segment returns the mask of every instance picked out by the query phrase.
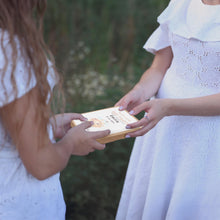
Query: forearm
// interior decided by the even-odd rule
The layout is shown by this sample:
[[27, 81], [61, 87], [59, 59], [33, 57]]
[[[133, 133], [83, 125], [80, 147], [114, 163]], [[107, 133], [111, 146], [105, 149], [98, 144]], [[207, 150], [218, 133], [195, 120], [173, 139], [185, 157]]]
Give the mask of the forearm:
[[168, 47], [161, 50], [157, 51], [151, 66], [147, 71], [145, 71], [137, 85], [136, 85], [134, 89], [139, 88], [141, 88], [144, 94], [146, 99], [148, 99], [155, 95], [157, 92], [164, 77], [167, 70], [170, 66], [172, 61], [173, 56], [172, 51], [170, 47]]
[[53, 129], [54, 134], [54, 138], [57, 139], [58, 139], [64, 135], [60, 135], [61, 133], [63, 134], [65, 133], [64, 128], [64, 126], [62, 126], [62, 120], [61, 120], [64, 115], [65, 114], [55, 114], [57, 115], [52, 115], [54, 116], [50, 117], [49, 121]]
[[153, 99], [149, 101], [143, 103], [139, 105], [132, 109], [131, 114], [135, 115], [143, 111], [147, 112], [147, 118], [146, 116], [137, 122], [126, 125], [130, 128], [136, 128], [140, 127], [142, 128], [134, 132], [129, 133], [129, 137], [134, 137], [141, 136], [145, 134], [151, 130], [161, 119], [167, 116], [183, 115], [184, 116], [215, 116], [220, 115], [220, 93], [218, 94], [212, 95], [194, 98], [178, 99]]
[[156, 94], [158, 90], [163, 79], [165, 73], [160, 71], [155, 68], [152, 67], [145, 71], [140, 80], [135, 86], [134, 89], [140, 89], [142, 90], [146, 100], [150, 98]]
[[82, 121], [86, 121], [87, 119], [83, 116], [81, 114], [73, 113], [62, 113], [64, 114], [60, 114], [54, 115], [54, 116], [50, 118], [50, 123], [52, 126], [54, 131], [54, 135], [55, 139], [61, 139], [67, 132], [71, 127], [70, 125], [72, 120], [75, 119], [81, 120]]
[[34, 151], [34, 149], [30, 149], [31, 153], [26, 150], [26, 152], [21, 154], [22, 160], [27, 170], [35, 177], [40, 180], [46, 179], [47, 178], [63, 170], [66, 166], [71, 155], [71, 149], [70, 149], [68, 144], [62, 143], [62, 139], [60, 142], [54, 143], [46, 143], [48, 144], [39, 148]]
[[220, 93], [217, 94], [195, 98], [181, 99], [169, 99], [165, 100], [167, 104], [167, 115], [180, 115], [199, 116], [211, 116], [220, 115]]

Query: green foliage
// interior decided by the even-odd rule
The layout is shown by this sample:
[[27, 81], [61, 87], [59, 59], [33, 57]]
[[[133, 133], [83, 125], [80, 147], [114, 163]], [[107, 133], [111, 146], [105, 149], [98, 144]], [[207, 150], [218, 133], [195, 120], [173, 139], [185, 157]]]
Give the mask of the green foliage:
[[111, 144], [107, 144], [106, 149], [100, 152], [96, 152], [84, 158], [80, 157], [72, 157], [68, 167], [62, 174], [62, 180], [64, 192], [67, 204], [67, 215], [68, 219], [75, 219], [79, 220], [88, 219], [93, 219], [100, 220], [104, 219], [113, 220], [116, 212], [116, 208], [120, 197], [124, 176], [127, 167], [128, 159], [128, 154], [130, 154], [132, 143], [126, 140], [122, 140]]
[[[139, 79], [144, 70], [148, 67], [152, 60], [152, 56], [144, 51], [142, 47], [145, 42], [152, 32], [157, 26], [156, 18], [166, 6], [169, 0], [112, 0], [108, 1], [104, 0], [48, 0], [48, 8], [45, 21], [45, 37], [48, 44], [54, 54], [58, 67], [63, 74], [64, 80], [64, 91], [66, 95], [67, 104], [66, 109], [70, 112], [85, 112], [97, 109], [113, 106], [124, 94], [130, 90]], [[95, 152], [88, 156], [84, 157], [72, 157], [66, 169], [62, 172], [61, 177], [67, 208], [67, 219], [88, 220], [109, 220], [114, 219], [116, 212], [129, 159], [134, 139], [127, 139], [108, 144], [105, 150], [100, 152]]]

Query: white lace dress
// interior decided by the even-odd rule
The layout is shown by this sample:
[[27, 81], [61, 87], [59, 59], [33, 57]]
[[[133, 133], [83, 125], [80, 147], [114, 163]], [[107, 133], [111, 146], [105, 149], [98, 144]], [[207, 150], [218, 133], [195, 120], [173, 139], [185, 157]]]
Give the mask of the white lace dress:
[[[21, 160], [18, 153], [9, 136], [5, 130], [1, 122], [1, 117], [0, 120], [0, 220], [65, 220], [65, 205], [59, 178], [59, 173], [43, 181], [38, 180], [28, 173]], [[3, 82], [1, 80], [5, 60], [2, 49], [0, 47], [0, 107], [1, 107], [12, 101], [16, 98], [13, 93], [13, 88], [10, 83], [11, 67], [11, 48], [8, 42], [7, 34], [4, 38], [4, 43], [9, 60], [8, 68], [5, 74]], [[18, 88], [18, 92], [17, 97], [20, 97], [29, 91], [36, 85], [36, 81], [34, 77], [32, 77], [30, 83], [27, 85], [28, 79], [26, 73], [27, 69], [19, 51], [17, 66], [15, 72], [15, 78]], [[55, 80], [51, 71], [48, 77], [48, 80], [52, 88], [54, 86]], [[53, 138], [51, 128], [50, 131], [51, 141]], [[0, 29], [0, 40], [2, 33]], [[8, 94], [8, 98], [6, 101], [6, 94]]]
[[[171, 116], [164, 118], [149, 132], [145, 136], [137, 138], [133, 149], [128, 168], [116, 219], [119, 220], [220, 220], [220, 116], [205, 117], [189, 116]], [[201, 0], [172, 0], [168, 6], [158, 19], [160, 25], [145, 44], [144, 48], [153, 53], [170, 45], [174, 55], [172, 63], [165, 76], [156, 97], [161, 98], [186, 98], [210, 95], [220, 92], [220, 5], [211, 6], [203, 4]]]

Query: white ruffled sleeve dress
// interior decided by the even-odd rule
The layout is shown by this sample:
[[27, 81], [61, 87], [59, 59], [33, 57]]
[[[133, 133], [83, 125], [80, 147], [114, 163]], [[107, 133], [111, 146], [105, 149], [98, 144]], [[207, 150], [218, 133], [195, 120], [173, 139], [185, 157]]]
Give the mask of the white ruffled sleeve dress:
[[[26, 170], [12, 141], [9, 135], [3, 126], [0, 117], [0, 220], [65, 220], [65, 205], [59, 178], [59, 173], [45, 180], [40, 181], [35, 178]], [[16, 85], [18, 89], [17, 96], [14, 93], [13, 87], [10, 80], [11, 76], [12, 60], [11, 61], [12, 51], [6, 31], [3, 38], [4, 39], [3, 44], [5, 48], [8, 59], [8, 67], [5, 73], [3, 71], [4, 65], [6, 61], [4, 56], [2, 47], [0, 47], [0, 107], [2, 107], [13, 101], [17, 98], [21, 97], [31, 90], [36, 84], [36, 80], [33, 73], [29, 82], [27, 75], [27, 67], [24, 60], [21, 55], [18, 41], [16, 40], [18, 48], [18, 58], [16, 68], [14, 73]], [[48, 81], [52, 89], [56, 81], [51, 66], [48, 76]], [[51, 127], [48, 130], [51, 140], [53, 141], [53, 134]], [[0, 39], [4, 31], [0, 30]], [[2, 76], [4, 73], [3, 82], [2, 80]]]
[[[220, 220], [220, 116], [201, 117], [197, 116], [172, 116], [163, 118], [149, 133], [136, 139], [130, 160], [116, 218], [118, 220]], [[170, 67], [166, 73], [155, 98], [190, 98], [220, 93], [220, 5], [206, 5], [200, 0], [171, 0], [170, 4], [158, 18], [159, 26], [144, 45], [145, 49], [153, 53], [170, 45], [174, 56]]]

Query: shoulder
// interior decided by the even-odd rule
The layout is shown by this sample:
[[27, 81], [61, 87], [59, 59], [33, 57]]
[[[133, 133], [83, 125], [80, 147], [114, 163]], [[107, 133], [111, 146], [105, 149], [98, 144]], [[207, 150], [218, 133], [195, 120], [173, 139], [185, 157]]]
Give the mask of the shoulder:
[[16, 50], [17, 56], [17, 57], [21, 58], [20, 50], [20, 46], [18, 38], [16, 37], [11, 38], [8, 32], [8, 31], [0, 29], [0, 68], [1, 70], [4, 66], [6, 62], [10, 64], [12, 61], [13, 55], [15, 52]]
[[158, 22], [160, 23], [164, 21], [174, 19], [179, 15], [179, 16], [183, 16], [186, 15], [189, 5], [192, 0], [171, 0], [168, 5], [165, 9], [160, 15], [158, 18]]
[[10, 44], [10, 40], [8, 32], [1, 29], [0, 30], [0, 61], [1, 59], [0, 65], [2, 65], [2, 59], [5, 59], [5, 56], [8, 54], [5, 52], [9, 52], [5, 50], [9, 50], [11, 48]]
[[162, 27], [166, 26], [170, 32], [179, 35], [188, 39], [193, 38], [203, 41], [220, 41], [220, 16], [219, 12], [220, 6], [208, 6], [203, 4], [201, 0], [171, 0], [168, 6], [161, 14], [158, 18], [158, 21]]
[[[14, 44], [12, 47], [12, 41], [7, 31], [0, 30], [0, 107], [1, 107], [9, 103], [22, 96], [33, 88], [36, 84], [36, 80], [33, 73], [28, 74], [29, 70], [29, 64], [25, 60], [20, 50], [20, 45], [18, 40], [15, 36], [13, 39]], [[14, 56], [16, 52], [17, 56]]]

